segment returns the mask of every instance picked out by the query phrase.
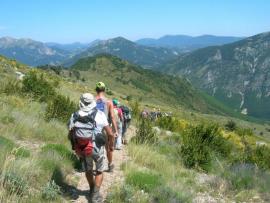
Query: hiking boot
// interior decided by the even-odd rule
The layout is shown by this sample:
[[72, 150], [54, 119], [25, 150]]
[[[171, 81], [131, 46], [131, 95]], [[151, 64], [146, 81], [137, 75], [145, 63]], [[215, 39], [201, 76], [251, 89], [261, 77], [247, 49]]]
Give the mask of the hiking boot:
[[91, 196], [91, 202], [94, 203], [102, 203], [103, 201], [102, 197], [99, 192], [100, 191], [94, 191]]
[[114, 164], [108, 164], [108, 172], [113, 172], [114, 166]]
[[91, 199], [94, 192], [94, 186], [92, 187], [90, 187], [89, 193], [90, 199]]

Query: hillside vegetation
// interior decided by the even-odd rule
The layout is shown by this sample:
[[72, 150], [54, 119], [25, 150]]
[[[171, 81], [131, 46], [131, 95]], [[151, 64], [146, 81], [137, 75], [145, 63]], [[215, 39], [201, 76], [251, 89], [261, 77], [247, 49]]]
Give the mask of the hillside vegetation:
[[180, 57], [176, 60], [168, 64], [161, 68], [164, 72], [184, 76], [190, 79], [193, 85], [205, 91], [227, 105], [238, 111], [258, 118], [269, 119], [270, 112], [268, 107], [270, 103], [269, 90], [269, 69], [270, 65], [269, 61], [270, 45], [269, 41], [270, 37], [270, 33], [263, 33], [234, 43], [221, 46], [210, 47], [198, 50]]
[[[189, 84], [180, 79], [167, 76], [159, 78], [160, 74], [143, 70], [113, 56], [99, 56], [79, 61], [71, 70], [54, 69], [49, 66], [38, 69], [31, 69], [15, 61], [0, 56], [0, 155], [0, 160], [2, 164], [0, 168], [0, 202], [62, 202], [76, 199], [76, 194], [81, 192], [76, 189], [78, 178], [73, 172], [80, 169], [77, 159], [72, 152], [67, 137], [66, 122], [69, 116], [76, 108], [78, 99], [82, 92], [94, 92], [94, 84], [101, 79], [110, 86], [108, 91], [110, 98], [115, 97], [120, 98], [121, 103], [125, 103], [133, 107], [133, 125], [137, 125], [137, 135], [128, 146], [130, 161], [122, 166], [126, 179], [125, 185], [112, 187], [108, 202], [126, 202], [132, 200], [139, 202], [147, 202], [151, 201], [162, 202], [169, 200], [179, 202], [190, 202], [210, 196], [217, 200], [223, 198], [228, 201], [236, 199], [240, 202], [251, 202], [256, 200], [265, 201], [269, 200], [269, 154], [264, 150], [258, 151], [255, 142], [262, 142], [268, 147], [269, 137], [265, 134], [254, 134], [252, 129], [245, 129], [254, 125], [258, 130], [270, 128], [270, 126], [245, 122], [243, 127], [237, 119], [235, 125], [227, 122], [231, 118], [202, 114], [188, 109], [203, 108], [189, 99], [193, 97], [197, 98]], [[176, 109], [169, 106], [172, 101], [166, 101], [161, 94], [177, 94], [165, 91], [159, 83], [174, 85], [174, 82], [179, 82], [188, 90], [183, 90], [184, 96], [179, 104], [179, 108], [173, 112], [173, 117], [165, 117], [155, 122], [145, 121], [135, 119], [142, 108], [148, 108], [159, 107], [163, 110]], [[135, 86], [130, 80], [148, 81], [152, 82], [145, 82], [147, 89]], [[219, 126], [205, 125], [201, 122], [214, 122], [221, 122]], [[24, 80], [17, 79], [16, 71], [25, 74]], [[159, 126], [161, 131], [153, 131], [153, 125]], [[122, 73], [127, 83], [118, 80]], [[203, 152], [204, 157], [200, 156], [195, 149]], [[239, 167], [234, 167], [234, 163], [244, 163]], [[251, 168], [245, 167], [245, 163], [252, 164]], [[135, 100], [141, 96], [140, 105]], [[205, 156], [207, 162], [200, 162]], [[204, 140], [205, 145], [201, 144], [200, 139]], [[134, 77], [128, 75], [129, 70]], [[238, 179], [234, 178], [243, 173]], [[185, 101], [192, 103], [185, 105]], [[223, 127], [222, 121], [227, 125]], [[124, 97], [125, 92], [129, 94]], [[153, 99], [154, 94], [158, 95]]]
[[221, 126], [212, 120], [207, 122], [191, 123], [183, 118], [167, 117], [159, 119], [155, 122], [146, 119], [138, 119], [136, 135], [128, 146], [130, 161], [122, 165], [125, 176], [125, 182], [121, 185], [116, 185], [111, 191], [109, 198], [109, 202], [165, 202], [251, 202], [269, 202], [270, 168], [269, 141], [264, 145], [256, 145], [262, 139], [258, 137], [249, 129], [242, 128], [232, 121], [228, 121], [225, 126]]
[[110, 55], [102, 55], [98, 55], [94, 57], [82, 58], [70, 68], [74, 70], [80, 71], [80, 77], [86, 81], [91, 83], [92, 87], [96, 81], [101, 80], [108, 84], [109, 87], [115, 91], [121, 93], [128, 98], [136, 99], [150, 105], [157, 104], [163, 106], [168, 106], [168, 109], [177, 109], [185, 107], [192, 110], [196, 110], [202, 112], [209, 112], [214, 111], [214, 108], [210, 105], [201, 97], [200, 93], [193, 88], [186, 80], [178, 77], [174, 77], [143, 69], [139, 66], [133, 65], [117, 57]]

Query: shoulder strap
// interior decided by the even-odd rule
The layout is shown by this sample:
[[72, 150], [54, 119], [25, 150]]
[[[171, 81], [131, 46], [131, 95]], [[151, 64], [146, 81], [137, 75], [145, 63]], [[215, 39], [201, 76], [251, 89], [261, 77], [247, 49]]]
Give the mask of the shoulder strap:
[[86, 123], [90, 122], [95, 124], [96, 127], [96, 125], [95, 118], [98, 111], [98, 109], [96, 108], [94, 108], [91, 113], [86, 115], [87, 116], [80, 116], [78, 112], [75, 112], [73, 115], [73, 123], [77, 122], [78, 121], [82, 123]]
[[74, 113], [73, 114], [73, 123], [77, 122], [80, 116], [78, 112], [78, 111]]
[[95, 122], [95, 118], [97, 114], [98, 110], [96, 107], [95, 107], [89, 116], [90, 116], [91, 120], [94, 122]]

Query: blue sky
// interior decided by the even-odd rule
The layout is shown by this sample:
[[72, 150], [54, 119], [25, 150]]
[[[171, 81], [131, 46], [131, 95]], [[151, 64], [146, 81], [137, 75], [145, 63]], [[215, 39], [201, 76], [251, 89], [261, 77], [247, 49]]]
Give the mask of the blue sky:
[[266, 31], [270, 31], [270, 0], [0, 0], [0, 36], [24, 37], [31, 38], [42, 41], [50, 41], [66, 43], [76, 41], [89, 42], [95, 39], [104, 39], [118, 36], [122, 36], [132, 40], [147, 37], [152, 37], [156, 38], [166, 34], [185, 34], [194, 36], [205, 34], [241, 36], [249, 36]]

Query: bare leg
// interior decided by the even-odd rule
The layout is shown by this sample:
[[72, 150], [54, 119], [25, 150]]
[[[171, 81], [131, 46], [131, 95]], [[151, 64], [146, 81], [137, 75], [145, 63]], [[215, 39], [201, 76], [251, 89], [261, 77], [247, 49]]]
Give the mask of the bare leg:
[[108, 138], [108, 144], [107, 142], [106, 149], [107, 157], [109, 165], [112, 163], [113, 159], [114, 142], [114, 136], [113, 138], [111, 137]]
[[92, 171], [89, 171], [85, 172], [86, 177], [90, 188], [90, 190], [94, 190], [93, 189], [95, 185], [94, 177]]
[[97, 172], [97, 175], [95, 177], [95, 186], [100, 188], [101, 184], [102, 186], [103, 178], [103, 173], [101, 172]]

